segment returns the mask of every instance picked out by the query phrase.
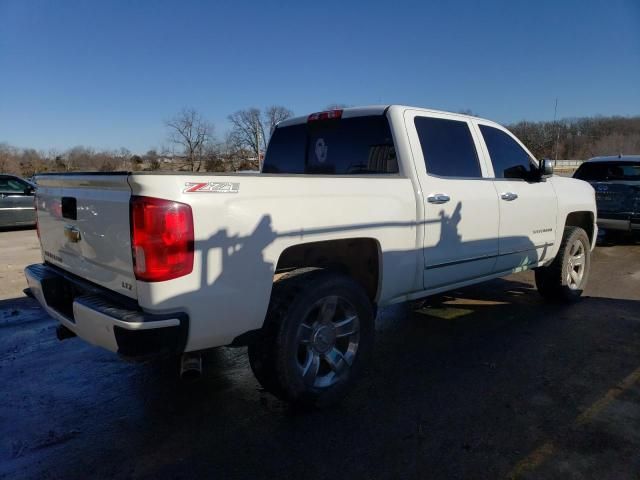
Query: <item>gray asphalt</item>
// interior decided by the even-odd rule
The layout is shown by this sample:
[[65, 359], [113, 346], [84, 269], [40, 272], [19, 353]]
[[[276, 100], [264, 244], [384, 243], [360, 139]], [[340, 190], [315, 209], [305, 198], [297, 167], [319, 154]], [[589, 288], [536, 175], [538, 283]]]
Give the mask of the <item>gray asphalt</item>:
[[[379, 322], [375, 359], [366, 376], [344, 403], [326, 412], [297, 413], [261, 390], [249, 370], [244, 349], [219, 349], [206, 357], [204, 379], [187, 385], [174, 378], [172, 364], [128, 364], [77, 339], [57, 342], [54, 324], [31, 299], [21, 296], [21, 280], [16, 277], [0, 302], [0, 478], [72, 479], [77, 478], [224, 478], [452, 478], [639, 478], [640, 464], [640, 244], [629, 243], [597, 247], [586, 297], [574, 306], [547, 305], [536, 293], [530, 271], [384, 313]], [[24, 237], [24, 249], [34, 244], [32, 231], [0, 233], [0, 243]], [[2, 269], [3, 283], [15, 274]], [[37, 248], [25, 257], [39, 256]]]

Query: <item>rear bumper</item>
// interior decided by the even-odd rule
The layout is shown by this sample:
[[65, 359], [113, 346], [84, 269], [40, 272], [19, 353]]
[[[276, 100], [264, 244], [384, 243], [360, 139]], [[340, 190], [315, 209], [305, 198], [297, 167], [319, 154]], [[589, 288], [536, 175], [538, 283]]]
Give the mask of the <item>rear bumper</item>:
[[92, 344], [99, 346], [128, 358], [141, 359], [166, 354], [183, 352], [186, 344], [188, 329], [188, 316], [184, 313], [160, 314], [150, 314], [142, 311], [128, 299], [119, 299], [118, 295], [77, 278], [57, 268], [44, 264], [34, 264], [25, 268], [25, 275], [32, 293], [47, 313], [81, 338]]
[[605, 230], [627, 231], [640, 230], [640, 214], [620, 213], [621, 214], [611, 213], [599, 213], [598, 216], [597, 223], [599, 227]]

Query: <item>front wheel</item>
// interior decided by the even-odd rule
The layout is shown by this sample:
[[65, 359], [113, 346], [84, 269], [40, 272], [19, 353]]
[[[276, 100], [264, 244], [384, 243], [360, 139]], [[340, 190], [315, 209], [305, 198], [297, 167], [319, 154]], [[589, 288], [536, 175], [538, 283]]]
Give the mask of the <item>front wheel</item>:
[[374, 322], [372, 305], [362, 287], [348, 276], [320, 269], [302, 269], [286, 276], [274, 284], [271, 300], [264, 328], [263, 338], [249, 349], [251, 365], [257, 378], [265, 389], [282, 399], [295, 404], [314, 407], [323, 407], [338, 402], [354, 384], [371, 352], [373, 344]]
[[589, 238], [582, 228], [571, 226], [565, 228], [563, 238], [557, 256], [551, 264], [545, 267], [541, 267], [535, 270], [535, 279], [539, 293], [545, 298], [556, 301], [573, 301], [580, 297], [587, 283], [590, 267], [591, 254]]

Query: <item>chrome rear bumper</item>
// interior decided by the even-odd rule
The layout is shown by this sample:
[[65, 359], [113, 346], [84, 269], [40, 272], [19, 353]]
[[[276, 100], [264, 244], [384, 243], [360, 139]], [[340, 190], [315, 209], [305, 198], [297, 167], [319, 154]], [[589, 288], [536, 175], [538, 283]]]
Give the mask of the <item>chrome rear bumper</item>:
[[59, 269], [46, 264], [34, 264], [25, 268], [25, 275], [31, 292], [48, 314], [81, 338], [88, 342], [129, 358], [143, 358], [169, 353], [182, 353], [186, 344], [188, 329], [188, 316], [183, 313], [161, 314], [150, 314], [132, 305], [130, 299], [123, 299], [120, 303], [118, 295], [77, 278]]

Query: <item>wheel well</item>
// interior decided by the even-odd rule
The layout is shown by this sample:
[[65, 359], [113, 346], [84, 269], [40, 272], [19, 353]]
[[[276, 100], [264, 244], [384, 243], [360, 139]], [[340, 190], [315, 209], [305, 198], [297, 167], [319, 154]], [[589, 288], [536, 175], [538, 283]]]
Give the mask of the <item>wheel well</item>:
[[306, 267], [316, 267], [329, 269], [341, 272], [350, 276], [362, 285], [371, 301], [375, 303], [378, 292], [378, 287], [380, 274], [379, 265], [379, 245], [376, 240], [369, 238], [348, 239], [332, 240], [295, 245], [287, 248], [281, 254], [276, 267], [276, 274], [283, 273], [294, 269]]
[[591, 243], [593, 241], [594, 229], [594, 217], [592, 212], [586, 211], [579, 211], [577, 212], [571, 212], [567, 217], [565, 222], [565, 226], [574, 226], [579, 227], [585, 230]]

